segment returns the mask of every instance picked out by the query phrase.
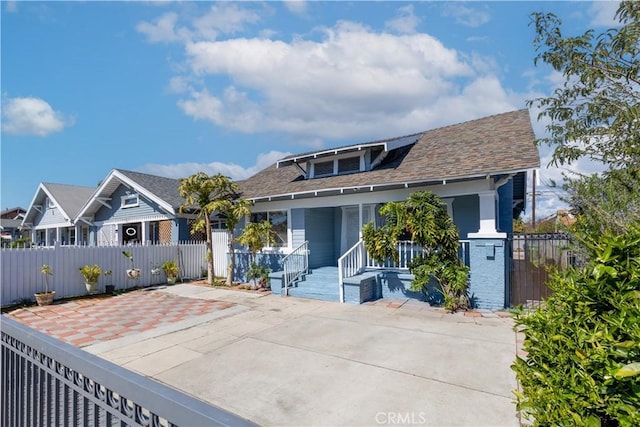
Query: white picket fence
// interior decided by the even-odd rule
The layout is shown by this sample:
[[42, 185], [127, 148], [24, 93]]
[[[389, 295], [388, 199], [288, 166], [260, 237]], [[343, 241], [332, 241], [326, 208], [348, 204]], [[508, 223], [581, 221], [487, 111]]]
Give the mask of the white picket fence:
[[[0, 305], [5, 306], [10, 305], [22, 300], [33, 300], [35, 292], [43, 291], [45, 286], [43, 276], [40, 271], [42, 264], [48, 264], [53, 270], [53, 276], [49, 276], [49, 290], [56, 290], [56, 299], [86, 294], [84, 279], [78, 270], [81, 266], [97, 264], [104, 270], [112, 270], [112, 276], [101, 276], [98, 283], [98, 291], [104, 291], [106, 285], [114, 285], [116, 289], [124, 289], [162, 284], [167, 282], [164, 273], [160, 270], [159, 274], [152, 274], [152, 269], [159, 268], [166, 260], [175, 260], [181, 269], [181, 277], [189, 279], [202, 277], [202, 272], [206, 267], [206, 248], [204, 243], [197, 242], [193, 243], [188, 242], [175, 245], [126, 246], [93, 247], [71, 246], [61, 246], [42, 248], [11, 249], [7, 248], [0, 249]], [[127, 278], [126, 270], [131, 268], [131, 262], [121, 253], [128, 250], [133, 256], [135, 268], [141, 269], [141, 277], [136, 280]], [[214, 250], [214, 259], [216, 263], [216, 272], [226, 272], [227, 253]]]

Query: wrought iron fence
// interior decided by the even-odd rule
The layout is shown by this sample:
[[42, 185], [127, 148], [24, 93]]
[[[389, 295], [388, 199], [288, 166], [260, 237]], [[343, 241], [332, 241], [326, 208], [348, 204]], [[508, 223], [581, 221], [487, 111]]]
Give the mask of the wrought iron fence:
[[100, 358], [27, 327], [7, 317], [2, 315], [1, 349], [2, 353], [1, 369], [2, 381], [0, 422], [4, 426], [190, 426], [253, 426], [251, 422], [152, 380], [129, 371]]
[[570, 237], [563, 233], [542, 233], [540, 234], [514, 234], [510, 239], [511, 247], [510, 290], [509, 301], [511, 306], [522, 306], [526, 308], [538, 307], [552, 292], [546, 284], [551, 274], [552, 269], [560, 270], [579, 265], [580, 257], [576, 252]]

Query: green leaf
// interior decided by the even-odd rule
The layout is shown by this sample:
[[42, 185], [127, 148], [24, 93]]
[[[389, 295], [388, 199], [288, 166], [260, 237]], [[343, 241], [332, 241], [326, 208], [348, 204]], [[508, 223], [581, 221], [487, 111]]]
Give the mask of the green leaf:
[[640, 362], [635, 362], [626, 365], [619, 369], [614, 373], [614, 377], [618, 379], [626, 377], [634, 376], [640, 374]]

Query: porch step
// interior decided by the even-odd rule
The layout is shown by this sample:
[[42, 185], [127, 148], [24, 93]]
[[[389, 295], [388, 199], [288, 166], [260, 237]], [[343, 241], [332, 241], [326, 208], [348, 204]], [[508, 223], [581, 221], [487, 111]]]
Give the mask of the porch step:
[[329, 301], [339, 301], [338, 275], [338, 271], [337, 267], [321, 267], [312, 270], [306, 275], [289, 287], [288, 294], [295, 297], [317, 299]]

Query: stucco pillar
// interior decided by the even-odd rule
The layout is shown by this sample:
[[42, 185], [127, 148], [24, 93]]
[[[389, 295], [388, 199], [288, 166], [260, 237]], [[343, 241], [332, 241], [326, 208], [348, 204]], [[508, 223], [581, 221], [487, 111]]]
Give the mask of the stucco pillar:
[[469, 238], [498, 238], [502, 239], [506, 238], [506, 233], [498, 232], [496, 228], [496, 190], [491, 190], [478, 193], [479, 199], [479, 232], [467, 234]]

